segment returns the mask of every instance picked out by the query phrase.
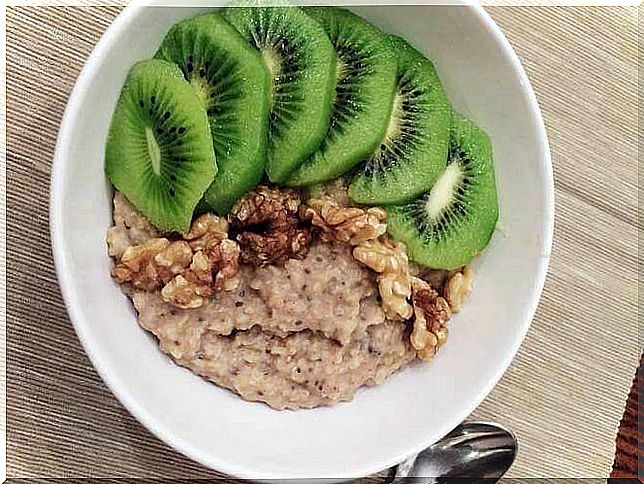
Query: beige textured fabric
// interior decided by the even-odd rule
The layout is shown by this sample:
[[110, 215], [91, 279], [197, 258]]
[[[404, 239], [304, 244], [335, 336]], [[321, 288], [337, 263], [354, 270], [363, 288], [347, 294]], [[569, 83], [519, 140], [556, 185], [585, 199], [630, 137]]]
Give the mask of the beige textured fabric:
[[[536, 90], [547, 123], [555, 167], [557, 218], [553, 257], [544, 296], [530, 332], [509, 372], [472, 417], [505, 423], [517, 433], [522, 448], [510, 475], [514, 477], [608, 477], [614, 450], [614, 439], [638, 356], [637, 303], [637, 11], [633, 8], [495, 8], [489, 9], [521, 57]], [[180, 455], [152, 436], [127, 413], [99, 379], [84, 353], [69, 322], [56, 283], [48, 236], [48, 188], [50, 167], [59, 123], [73, 83], [92, 47], [119, 12], [120, 7], [9, 8], [7, 21], [8, 221], [8, 474], [17, 477], [204, 477], [216, 475]]]

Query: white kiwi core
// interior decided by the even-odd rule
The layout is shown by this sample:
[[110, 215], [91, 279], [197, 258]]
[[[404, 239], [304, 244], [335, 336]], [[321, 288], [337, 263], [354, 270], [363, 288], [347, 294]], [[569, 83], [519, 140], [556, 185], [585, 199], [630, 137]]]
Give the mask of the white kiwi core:
[[450, 163], [435, 183], [430, 192], [424, 204], [424, 209], [427, 216], [433, 220], [438, 219], [444, 210], [448, 208], [458, 187], [464, 176], [464, 172], [459, 163]]
[[148, 154], [151, 161], [153, 171], [157, 176], [160, 175], [161, 161], [161, 155], [159, 146], [150, 127], [146, 127], [145, 130], [147, 145]]
[[397, 138], [401, 132], [401, 124], [403, 117], [403, 106], [404, 96], [399, 93], [394, 96], [392, 109], [384, 140], [384, 144]]

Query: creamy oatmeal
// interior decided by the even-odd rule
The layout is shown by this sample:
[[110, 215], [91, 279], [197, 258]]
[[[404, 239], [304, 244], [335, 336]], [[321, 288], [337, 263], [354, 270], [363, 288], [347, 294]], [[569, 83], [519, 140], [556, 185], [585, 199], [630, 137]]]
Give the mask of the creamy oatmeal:
[[[447, 339], [447, 323], [452, 313], [449, 300], [457, 311], [471, 287], [471, 270], [434, 272], [426, 277], [410, 266], [403, 246], [385, 238], [386, 215], [382, 209], [343, 206], [341, 196], [324, 194], [303, 204], [297, 192], [259, 187], [237, 204], [227, 219], [208, 214], [196, 218], [189, 232], [172, 237], [160, 235], [118, 191], [114, 198], [114, 225], [108, 232], [108, 249], [115, 262], [112, 274], [132, 300], [141, 326], [155, 335], [162, 350], [181, 365], [248, 400], [264, 402], [276, 409], [315, 407], [352, 399], [358, 388], [382, 383], [388, 376], [418, 359], [430, 360]], [[431, 277], [442, 283], [431, 286]]]

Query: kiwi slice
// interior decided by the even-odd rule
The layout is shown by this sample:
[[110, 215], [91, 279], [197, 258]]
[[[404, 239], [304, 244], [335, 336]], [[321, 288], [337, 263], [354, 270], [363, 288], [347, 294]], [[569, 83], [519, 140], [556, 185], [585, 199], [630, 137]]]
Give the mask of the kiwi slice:
[[[335, 83], [335, 71], [336, 59], [333, 47], [321, 25], [296, 6], [279, 6], [270, 7], [252, 6], [228, 7], [224, 12], [225, 18], [252, 44], [260, 51], [271, 74], [272, 84], [269, 120], [269, 144], [266, 170], [271, 182], [282, 182], [306, 159], [316, 150], [324, 138], [329, 124]], [[244, 5], [259, 5], [259, 2], [245, 2]]]
[[433, 64], [404, 40], [395, 36], [389, 36], [398, 62], [397, 85], [386, 133], [379, 146], [366, 161], [350, 185], [349, 195], [355, 202], [370, 205], [403, 203], [412, 199], [430, 188], [445, 167], [449, 140], [451, 109]]
[[178, 67], [162, 60], [147, 60], [135, 64], [129, 72], [113, 115], [106, 142], [105, 161], [106, 174], [114, 186], [119, 190], [161, 231], [180, 231], [188, 229], [194, 209], [217, 172], [214, 150], [206, 113], [193, 88], [187, 83]]
[[430, 268], [452, 269], [464, 266], [488, 244], [498, 218], [498, 205], [491, 144], [487, 135], [472, 122], [456, 113], [453, 119], [447, 166], [430, 190], [413, 201], [401, 206], [387, 207], [388, 217], [388, 232], [394, 238], [405, 243], [411, 259]]
[[219, 172], [205, 194], [200, 209], [226, 214], [236, 200], [258, 183], [263, 173], [266, 161], [270, 83], [269, 75], [260, 54], [219, 14], [205, 14], [178, 23], [167, 33], [155, 57], [176, 63], [204, 103], [208, 116]]
[[306, 13], [321, 23], [328, 35], [337, 53], [335, 96], [329, 129], [321, 145], [315, 153], [298, 168], [286, 183], [293, 186], [302, 186], [329, 180], [338, 177], [369, 156], [380, 144], [388, 124], [397, 78], [396, 63], [388, 36], [366, 21], [345, 9], [330, 7], [313, 7], [304, 9]]

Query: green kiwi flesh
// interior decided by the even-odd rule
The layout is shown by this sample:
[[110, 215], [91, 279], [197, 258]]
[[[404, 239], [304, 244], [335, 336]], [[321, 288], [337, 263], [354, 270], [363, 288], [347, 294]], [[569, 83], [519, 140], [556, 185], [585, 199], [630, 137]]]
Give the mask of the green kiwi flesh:
[[149, 221], [161, 230], [167, 232], [185, 230], [189, 228], [194, 209], [216, 174], [217, 170], [211, 134], [206, 113], [201, 102], [178, 68], [173, 64], [160, 60], [146, 60], [136, 64], [130, 69], [113, 115], [106, 142], [105, 168], [108, 178]]
[[[263, 7], [259, 6], [235, 6], [224, 9], [224, 16], [241, 34], [244, 38], [260, 51], [271, 74], [272, 86], [269, 119], [269, 144], [266, 171], [270, 180], [276, 183], [284, 182], [293, 171], [316, 150], [326, 135], [329, 123], [334, 91], [336, 58], [334, 49], [322, 26], [298, 7], [290, 6]], [[246, 2], [242, 5], [260, 5], [260, 2]]]
[[219, 172], [205, 193], [199, 209], [224, 214], [230, 210], [235, 201], [258, 183], [265, 169], [268, 135], [268, 119], [270, 84], [269, 74], [260, 54], [220, 14], [204, 14], [181, 22], [173, 26], [165, 37], [155, 57], [177, 64], [186, 79], [193, 87], [203, 103], [208, 116]]
[[369, 156], [380, 144], [388, 124], [397, 78], [396, 63], [388, 36], [366, 21], [345, 9], [332, 7], [312, 7], [304, 9], [307, 14], [321, 23], [334, 46], [337, 56], [335, 96], [329, 129], [322, 143], [315, 153], [299, 167], [287, 181], [287, 185], [302, 186], [334, 179], [341, 175]]
[[398, 204], [411, 200], [431, 187], [445, 167], [449, 138], [451, 108], [432, 62], [401, 38], [390, 35], [392, 47], [398, 60], [398, 72], [396, 92], [386, 133], [379, 146], [364, 163], [350, 185], [349, 195], [355, 202], [369, 205]]
[[387, 230], [393, 238], [406, 244], [409, 257], [419, 264], [438, 269], [454, 269], [468, 264], [472, 258], [486, 247], [491, 237], [498, 218], [498, 205], [491, 144], [487, 135], [472, 122], [459, 115], [454, 115], [452, 126], [448, 162], [444, 171], [430, 190], [413, 201], [404, 205], [387, 207], [388, 217]]

